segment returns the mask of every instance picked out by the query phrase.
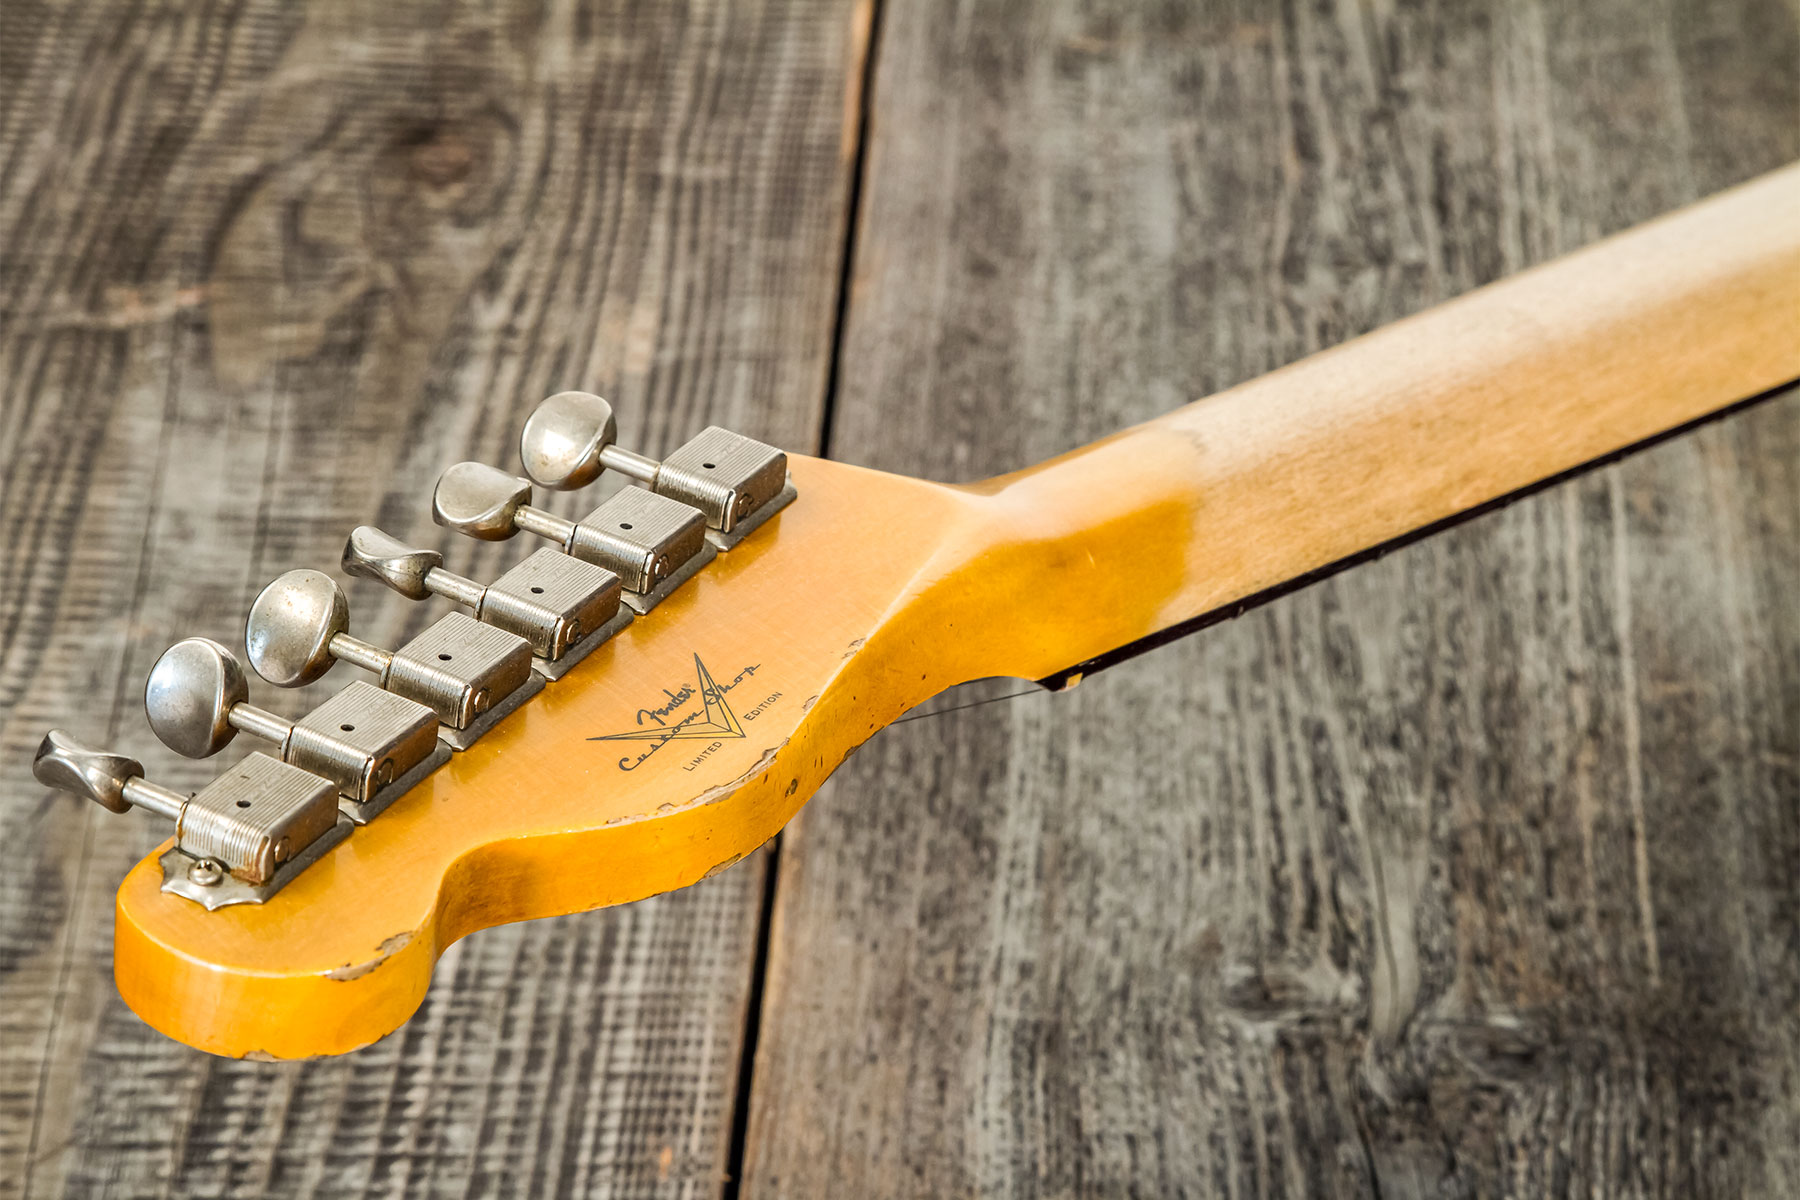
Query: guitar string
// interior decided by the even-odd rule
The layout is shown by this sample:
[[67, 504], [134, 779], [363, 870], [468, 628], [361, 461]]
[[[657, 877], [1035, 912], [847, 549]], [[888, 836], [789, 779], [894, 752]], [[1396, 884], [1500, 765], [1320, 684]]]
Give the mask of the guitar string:
[[931, 717], [941, 716], [977, 707], [1015, 699], [1032, 694], [1047, 694], [1047, 689], [1035, 686], [1005, 695], [984, 699], [929, 712], [912, 714], [900, 718], [893, 722], [894, 725]]

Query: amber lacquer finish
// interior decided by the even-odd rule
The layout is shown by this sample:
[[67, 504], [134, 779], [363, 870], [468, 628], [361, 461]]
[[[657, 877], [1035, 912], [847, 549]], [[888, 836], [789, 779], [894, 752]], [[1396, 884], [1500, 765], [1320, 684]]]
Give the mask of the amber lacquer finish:
[[398, 1027], [419, 1005], [438, 955], [455, 939], [486, 926], [630, 901], [692, 883], [737, 861], [780, 829], [840, 761], [903, 711], [954, 683], [994, 674], [1038, 678], [1451, 516], [1800, 377], [1800, 169], [1791, 168], [1027, 471], [963, 488], [927, 483], [796, 456], [797, 503], [262, 905], [210, 912], [162, 892], [154, 855], [135, 866], [119, 890], [115, 964], [122, 995], [156, 1029], [213, 1053], [287, 1058], [349, 1051]]

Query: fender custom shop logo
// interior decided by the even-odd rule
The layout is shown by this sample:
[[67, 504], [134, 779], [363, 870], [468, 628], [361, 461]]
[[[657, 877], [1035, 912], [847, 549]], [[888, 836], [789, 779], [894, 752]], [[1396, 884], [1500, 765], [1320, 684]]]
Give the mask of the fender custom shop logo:
[[[635, 770], [673, 740], [703, 740], [710, 743], [684, 765], [684, 770], [693, 770], [731, 739], [743, 739], [746, 735], [739, 718], [724, 695], [754, 678], [761, 664], [747, 665], [726, 683], [717, 682], [697, 653], [694, 657], [696, 681], [674, 690], [663, 688], [663, 704], [654, 708], [640, 708], [636, 714], [637, 730], [588, 738], [596, 742], [618, 741], [649, 743], [641, 753], [620, 758], [617, 765], [624, 771]], [[782, 697], [779, 690], [763, 698], [744, 714], [743, 720], [753, 720]]]

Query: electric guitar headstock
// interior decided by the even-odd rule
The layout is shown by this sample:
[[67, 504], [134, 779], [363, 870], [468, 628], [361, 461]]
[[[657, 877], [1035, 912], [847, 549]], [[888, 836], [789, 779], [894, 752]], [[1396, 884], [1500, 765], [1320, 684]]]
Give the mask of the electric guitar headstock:
[[[543, 541], [507, 572], [486, 583], [446, 571], [439, 555], [367, 526], [348, 533], [341, 569], [446, 611], [408, 644], [385, 648], [358, 638], [347, 586], [319, 569], [294, 569], [268, 584], [248, 611], [243, 655], [259, 676], [283, 688], [360, 673], [314, 710], [289, 718], [250, 705], [246, 669], [232, 648], [198, 637], [176, 643], [155, 663], [145, 693], [151, 727], [167, 746], [191, 757], [218, 754], [240, 733], [261, 744], [192, 797], [155, 784], [130, 757], [88, 749], [60, 730], [45, 738], [34, 767], [43, 783], [83, 794], [119, 813], [138, 806], [172, 822], [172, 839], [128, 874], [117, 897], [116, 972], [125, 1000], [157, 1029], [214, 1053], [284, 1057], [338, 1053], [372, 1041], [401, 1024], [421, 1002], [436, 958], [458, 937], [493, 924], [619, 904], [689, 884], [735, 863], [778, 831], [845, 755], [898, 714], [950, 684], [991, 671], [980, 655], [954, 653], [963, 606], [942, 595], [949, 564], [979, 555], [965, 544], [986, 524], [985, 496], [782, 452], [722, 429], [708, 428], [660, 463], [616, 446], [611, 408], [596, 395], [565, 393], [547, 399], [523, 426], [520, 474], [467, 462], [444, 470], [430, 502], [435, 521], [475, 538]], [[607, 471], [632, 480], [574, 522], [532, 506], [534, 486], [563, 490], [592, 486]]]
[[[710, 428], [660, 463], [617, 447], [611, 409], [584, 392], [553, 395], [523, 425], [522, 475], [469, 462], [445, 470], [430, 501], [435, 521], [476, 538], [548, 541], [488, 583], [446, 572], [439, 556], [366, 526], [349, 533], [341, 568], [421, 602], [454, 606], [411, 642], [390, 650], [358, 638], [342, 584], [320, 570], [293, 570], [268, 585], [247, 614], [245, 648], [253, 669], [278, 686], [314, 681], [340, 660], [369, 674], [292, 720], [249, 705], [246, 671], [230, 648], [197, 638], [178, 643], [154, 667], [145, 694], [152, 728], [174, 750], [204, 758], [243, 733], [267, 742], [191, 797], [153, 783], [134, 760], [49, 734], [34, 765], [39, 779], [122, 812], [136, 805], [173, 822], [175, 837], [129, 872], [118, 893], [114, 967], [123, 998], [156, 1029], [216, 1054], [289, 1058], [350, 1051], [399, 1027], [421, 1003], [436, 959], [457, 937], [501, 923], [619, 904], [690, 884], [736, 862], [777, 832], [850, 752], [908, 709], [949, 685], [1011, 675], [1056, 686], [1553, 480], [1766, 396], [1800, 379], [1792, 316], [1800, 307], [1800, 169], [1797, 165], [1037, 467], [968, 486], [943, 486], [780, 451]], [[533, 506], [534, 487], [582, 489], [606, 471], [631, 480], [575, 522]]]

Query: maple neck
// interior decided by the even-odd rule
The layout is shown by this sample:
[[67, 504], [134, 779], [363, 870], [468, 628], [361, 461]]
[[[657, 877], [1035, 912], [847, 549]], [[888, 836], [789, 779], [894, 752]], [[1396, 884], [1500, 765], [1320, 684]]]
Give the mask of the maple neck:
[[999, 593], [987, 610], [1008, 628], [990, 660], [969, 664], [970, 673], [1011, 674], [1061, 684], [1434, 528], [1682, 429], [1800, 379], [1800, 165], [1795, 165], [1025, 471], [973, 486], [985, 514], [971, 559]]

